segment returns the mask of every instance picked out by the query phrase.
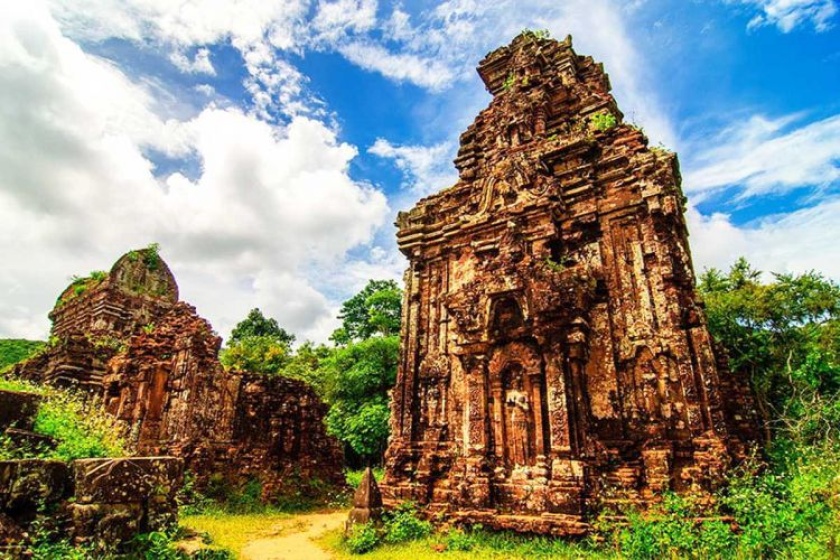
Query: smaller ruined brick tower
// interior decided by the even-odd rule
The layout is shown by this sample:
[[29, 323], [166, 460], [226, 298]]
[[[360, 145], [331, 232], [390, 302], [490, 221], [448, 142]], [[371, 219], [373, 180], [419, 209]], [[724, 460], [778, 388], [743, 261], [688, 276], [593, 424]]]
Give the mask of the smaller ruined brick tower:
[[327, 434], [323, 421], [328, 409], [309, 385], [300, 380], [223, 369], [218, 356], [222, 341], [208, 322], [197, 314], [195, 308], [179, 300], [178, 286], [169, 268], [154, 246], [122, 255], [108, 273], [98, 272], [75, 280], [62, 293], [49, 317], [53, 320], [52, 342], [43, 353], [15, 367], [13, 374], [36, 381], [80, 388], [95, 395], [106, 411], [125, 423], [134, 452], [147, 455], [171, 455], [182, 458], [200, 487], [213, 478], [236, 484], [252, 479], [259, 480], [266, 501], [287, 494], [317, 493], [319, 488], [343, 486], [343, 456], [337, 440]]
[[485, 57], [477, 70], [494, 98], [462, 135], [456, 164], [460, 178], [455, 185], [423, 200], [397, 220], [399, 247], [411, 262], [405, 276], [401, 361], [393, 395], [390, 442], [382, 491], [386, 507], [410, 499], [451, 518], [515, 530], [570, 535], [586, 533], [591, 514], [608, 504], [645, 503], [667, 489], [707, 495], [745, 445], [738, 428], [751, 418], [749, 391], [718, 364], [695, 290], [676, 155], [650, 147], [642, 131], [624, 123], [601, 65], [573, 51], [570, 38], [558, 42], [527, 32]]

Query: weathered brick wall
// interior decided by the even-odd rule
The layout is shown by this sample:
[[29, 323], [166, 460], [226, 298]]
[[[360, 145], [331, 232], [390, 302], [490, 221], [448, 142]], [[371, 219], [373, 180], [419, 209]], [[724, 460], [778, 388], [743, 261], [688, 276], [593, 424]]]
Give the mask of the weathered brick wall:
[[642, 504], [667, 488], [707, 495], [746, 444], [723, 389], [739, 384], [725, 369], [719, 369], [694, 283], [676, 155], [650, 147], [642, 131], [623, 122], [601, 65], [572, 51], [571, 40], [554, 41], [526, 33], [485, 57], [477, 70], [494, 98], [462, 135], [456, 164], [461, 178], [454, 186], [423, 200], [397, 220], [399, 248], [409, 258], [402, 326], [402, 353], [392, 407], [392, 434], [382, 492], [387, 505], [409, 498], [455, 518], [519, 530], [571, 534], [586, 532], [588, 515], [609, 502]]
[[269, 499], [289, 491], [298, 491], [301, 482], [316, 479], [329, 484], [343, 484], [342, 455], [336, 440], [326, 435], [323, 422], [327, 409], [311, 388], [303, 382], [279, 377], [225, 371], [217, 357], [221, 340], [190, 305], [179, 303], [160, 319], [153, 330], [139, 333], [131, 338], [126, 350], [111, 360], [104, 382], [107, 410], [131, 425], [135, 448], [142, 454], [172, 454], [184, 458], [189, 469], [196, 473], [200, 487], [216, 472], [234, 483], [257, 477], [262, 482], [264, 498]]
[[120, 258], [101, 282], [95, 283], [80, 293], [76, 293], [76, 287], [72, 284], [60, 295], [50, 317], [53, 322], [52, 335], [59, 338], [75, 334], [84, 334], [95, 337], [103, 335], [123, 340], [144, 325], [148, 325], [178, 301], [178, 286], [166, 263], [155, 252], [147, 249], [130, 252]]
[[235, 447], [233, 455], [239, 473], [244, 476], [254, 476], [262, 480], [264, 496], [287, 494], [299, 490], [316, 489], [321, 485], [344, 486], [343, 457], [339, 442], [325, 433], [323, 422], [327, 409], [310, 387], [301, 381], [275, 376], [243, 374], [234, 407], [233, 440]]
[[207, 322], [196, 314], [194, 307], [179, 302], [148, 331], [141, 330], [128, 341], [126, 349], [118, 354], [109, 362], [108, 371], [103, 380], [106, 410], [131, 426], [133, 442], [139, 452], [144, 454], [164, 452], [189, 455], [195, 446], [229, 439], [235, 385], [223, 369], [217, 357], [221, 341]]

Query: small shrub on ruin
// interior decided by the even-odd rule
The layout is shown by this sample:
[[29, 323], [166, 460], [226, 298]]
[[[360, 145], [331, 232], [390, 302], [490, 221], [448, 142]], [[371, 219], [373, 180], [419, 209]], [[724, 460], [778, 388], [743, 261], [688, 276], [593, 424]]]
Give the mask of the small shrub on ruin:
[[514, 84], [516, 80], [515, 79], [514, 75], [511, 73], [512, 74], [508, 74], [508, 75], [503, 83], [502, 87], [505, 91], [506, 90], [510, 89]]
[[119, 457], [128, 455], [125, 440], [125, 426], [102, 410], [101, 403], [97, 400], [70, 392], [52, 389], [47, 391], [47, 395], [38, 412], [34, 432], [54, 438], [59, 442], [56, 449], [48, 454], [53, 458], [67, 460], [101, 457]]
[[606, 111], [597, 113], [591, 117], [591, 123], [593, 128], [598, 131], [606, 131], [613, 128], [618, 124], [615, 115]]
[[104, 412], [100, 401], [89, 396], [51, 387], [41, 386], [19, 379], [9, 377], [0, 379], [0, 389], [36, 393], [43, 396], [43, 401], [40, 406], [35, 421], [34, 432], [55, 439], [58, 445], [53, 449], [45, 448], [13, 449], [7, 438], [0, 440], [0, 456], [8, 458], [39, 458], [67, 460], [102, 457], [119, 457], [128, 455], [125, 437], [125, 426], [118, 420]]
[[541, 29], [533, 30], [526, 28], [522, 30], [521, 34], [527, 37], [544, 40], [550, 38], [550, 31], [547, 29]]

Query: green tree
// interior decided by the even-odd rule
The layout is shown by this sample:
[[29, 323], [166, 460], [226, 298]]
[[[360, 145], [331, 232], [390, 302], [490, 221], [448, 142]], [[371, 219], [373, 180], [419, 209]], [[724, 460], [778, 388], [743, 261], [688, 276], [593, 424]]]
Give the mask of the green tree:
[[292, 355], [292, 350], [291, 346], [295, 337], [279, 326], [275, 318], [266, 318], [260, 309], [256, 308], [251, 310], [245, 319], [237, 324], [232, 331], [227, 346], [220, 354], [220, 360], [226, 368], [256, 373], [273, 374], [279, 373], [283, 367], [287, 365]]
[[290, 358], [291, 350], [289, 346], [278, 342], [275, 338], [266, 336], [249, 336], [241, 339], [224, 348], [220, 354], [220, 360], [225, 368], [255, 373], [276, 374], [286, 365]]
[[383, 336], [370, 338], [335, 349], [332, 354], [323, 359], [320, 365], [325, 399], [330, 405], [327, 421], [328, 430], [347, 445], [352, 451], [367, 462], [379, 462], [386, 447], [389, 433], [389, 424], [388, 392], [395, 384], [399, 350], [399, 336]]
[[770, 282], [762, 283], [760, 272], [754, 269], [742, 258], [731, 267], [727, 274], [715, 269], [706, 270], [699, 279], [699, 288], [705, 300], [710, 330], [714, 338], [727, 349], [733, 371], [749, 377], [764, 415], [777, 427], [797, 425], [808, 411], [813, 412], [818, 402], [823, 406], [832, 407], [840, 386], [840, 285], [813, 271], [802, 274], [773, 274]]
[[373, 336], [391, 336], [399, 333], [401, 315], [402, 291], [394, 280], [370, 280], [366, 286], [357, 294], [352, 297], [343, 304], [338, 318], [342, 321], [342, 326], [333, 333], [331, 339], [338, 344], [346, 344], [352, 341], [364, 340]]
[[279, 343], [289, 346], [294, 342], [295, 337], [280, 326], [275, 318], [266, 318], [259, 308], [254, 308], [248, 314], [245, 319], [238, 323], [233, 329], [228, 343], [232, 344], [250, 337], [267, 337], [275, 340]]
[[309, 340], [301, 345], [281, 368], [278, 373], [287, 377], [302, 380], [310, 384], [323, 399], [325, 396], [325, 381], [322, 369], [320, 364], [333, 353], [334, 349], [322, 344], [317, 346]]

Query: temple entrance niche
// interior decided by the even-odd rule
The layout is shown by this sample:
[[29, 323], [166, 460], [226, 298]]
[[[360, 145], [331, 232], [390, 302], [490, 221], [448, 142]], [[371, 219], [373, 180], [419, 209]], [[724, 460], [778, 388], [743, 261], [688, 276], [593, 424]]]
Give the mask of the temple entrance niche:
[[492, 411], [493, 456], [508, 469], [517, 466], [534, 466], [538, 456], [544, 456], [548, 447], [546, 393], [544, 369], [539, 354], [531, 343], [513, 342], [495, 350], [488, 371], [490, 380]]

